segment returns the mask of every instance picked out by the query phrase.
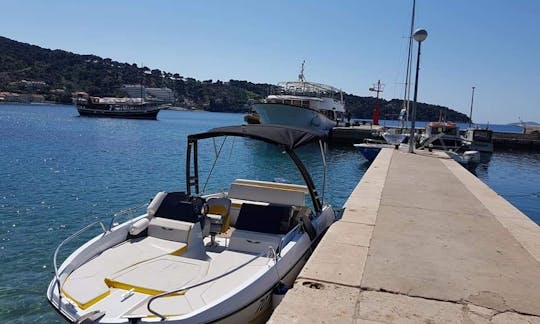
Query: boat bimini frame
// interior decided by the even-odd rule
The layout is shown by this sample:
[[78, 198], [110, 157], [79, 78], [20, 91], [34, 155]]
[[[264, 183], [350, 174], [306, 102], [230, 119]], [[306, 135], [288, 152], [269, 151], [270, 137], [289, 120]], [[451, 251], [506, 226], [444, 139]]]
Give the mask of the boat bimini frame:
[[[191, 195], [193, 187], [195, 195], [199, 195], [198, 156], [198, 140], [226, 136], [246, 137], [262, 141], [276, 145], [284, 149], [284, 150], [293, 161], [300, 172], [305, 182], [311, 198], [315, 211], [318, 213], [322, 211], [323, 204], [319, 196], [312, 179], [305, 166], [297, 156], [294, 151], [294, 149], [311, 142], [318, 140], [322, 151], [323, 145], [322, 143], [325, 137], [324, 133], [306, 129], [276, 125], [268, 125], [255, 124], [251, 125], [229, 126], [212, 129], [203, 133], [189, 135], [186, 156], [186, 191], [188, 195]], [[193, 150], [193, 165], [191, 165], [191, 158]], [[322, 153], [325, 168], [324, 153]]]

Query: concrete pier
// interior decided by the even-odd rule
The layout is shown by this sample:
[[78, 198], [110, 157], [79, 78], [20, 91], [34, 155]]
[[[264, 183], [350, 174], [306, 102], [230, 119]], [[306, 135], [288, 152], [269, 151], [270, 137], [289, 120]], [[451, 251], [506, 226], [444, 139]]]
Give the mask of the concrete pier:
[[409, 154], [398, 150], [384, 149], [370, 167], [347, 201], [343, 218], [331, 227], [300, 274], [294, 286], [287, 294], [270, 319], [270, 323], [540, 323], [540, 227], [470, 173], [452, 160], [436, 154], [421, 151], [416, 154]]

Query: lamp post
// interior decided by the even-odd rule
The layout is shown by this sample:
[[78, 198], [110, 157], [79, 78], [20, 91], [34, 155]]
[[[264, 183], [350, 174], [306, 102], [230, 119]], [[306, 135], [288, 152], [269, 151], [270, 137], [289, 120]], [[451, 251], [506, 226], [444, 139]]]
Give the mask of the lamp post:
[[428, 34], [425, 29], [418, 29], [414, 32], [413, 37], [418, 43], [417, 61], [416, 66], [416, 71], [415, 82], [413, 103], [411, 115], [411, 127], [409, 139], [409, 153], [413, 153], [414, 151], [415, 139], [414, 141], [415, 130], [416, 110], [417, 102], [418, 80], [419, 72], [419, 68], [421, 49], [421, 43], [426, 39]]

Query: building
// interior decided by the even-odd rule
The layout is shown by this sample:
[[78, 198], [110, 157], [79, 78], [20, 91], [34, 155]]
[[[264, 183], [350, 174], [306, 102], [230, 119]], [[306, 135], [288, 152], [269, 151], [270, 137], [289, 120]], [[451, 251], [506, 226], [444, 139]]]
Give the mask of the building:
[[147, 88], [140, 85], [123, 85], [122, 89], [127, 93], [130, 98], [140, 98], [142, 97], [149, 101], [174, 102], [174, 94], [172, 90], [166, 87], [162, 88]]

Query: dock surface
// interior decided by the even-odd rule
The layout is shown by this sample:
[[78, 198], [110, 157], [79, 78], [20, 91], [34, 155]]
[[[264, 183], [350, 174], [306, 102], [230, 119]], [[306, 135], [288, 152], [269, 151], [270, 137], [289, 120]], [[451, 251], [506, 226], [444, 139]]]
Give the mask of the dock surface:
[[469, 172], [452, 160], [436, 154], [420, 151], [415, 154], [385, 148], [370, 167], [345, 204], [345, 211], [341, 220], [333, 224], [300, 274], [294, 286], [287, 294], [270, 319], [270, 323], [540, 323], [540, 227]]

